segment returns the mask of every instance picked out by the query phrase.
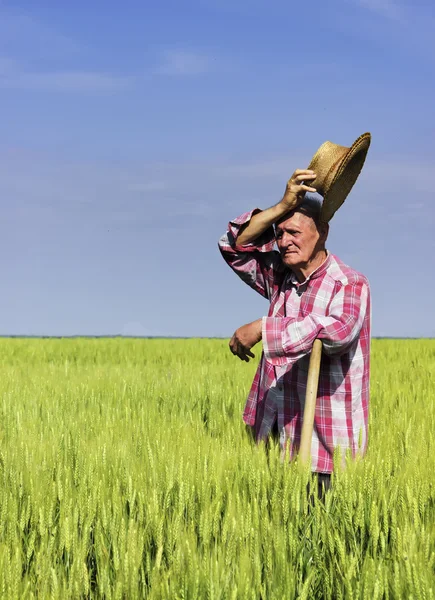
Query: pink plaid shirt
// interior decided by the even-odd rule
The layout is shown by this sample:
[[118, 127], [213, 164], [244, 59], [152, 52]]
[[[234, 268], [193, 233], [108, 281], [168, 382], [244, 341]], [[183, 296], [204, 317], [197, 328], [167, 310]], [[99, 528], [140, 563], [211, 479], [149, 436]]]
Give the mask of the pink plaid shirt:
[[364, 454], [367, 446], [368, 409], [369, 403], [370, 317], [370, 293], [368, 280], [328, 252], [326, 261], [302, 283], [298, 282], [292, 271], [284, 266], [279, 253], [274, 249], [275, 237], [273, 226], [253, 243], [242, 247], [237, 245], [237, 237], [241, 226], [249, 221], [258, 208], [230, 222], [228, 232], [219, 240], [219, 248], [225, 260], [243, 281], [270, 301], [268, 316], [263, 318], [262, 329], [263, 353], [246, 404], [243, 417], [245, 422], [252, 427], [257, 441], [266, 439], [276, 421], [280, 435], [280, 442], [283, 453], [288, 452], [291, 459], [299, 448], [310, 352], [315, 338], [322, 339], [323, 350], [311, 451], [312, 471], [329, 473], [333, 470], [333, 454], [335, 449], [350, 450], [352, 455]]

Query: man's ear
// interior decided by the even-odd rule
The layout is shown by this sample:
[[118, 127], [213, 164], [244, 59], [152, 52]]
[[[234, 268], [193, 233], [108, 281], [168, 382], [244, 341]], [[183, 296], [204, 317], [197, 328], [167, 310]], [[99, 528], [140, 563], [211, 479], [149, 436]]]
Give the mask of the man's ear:
[[325, 222], [321, 222], [319, 225], [318, 229], [320, 237], [319, 241], [324, 244], [325, 244], [329, 233], [329, 223]]

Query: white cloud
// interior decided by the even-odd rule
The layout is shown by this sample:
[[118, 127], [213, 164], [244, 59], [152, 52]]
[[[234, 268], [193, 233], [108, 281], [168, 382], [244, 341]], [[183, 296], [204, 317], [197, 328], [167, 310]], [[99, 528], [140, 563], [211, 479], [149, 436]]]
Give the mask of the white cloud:
[[156, 72], [167, 75], [184, 76], [192, 76], [204, 74], [210, 69], [210, 59], [204, 55], [195, 52], [180, 50], [167, 50], [164, 54], [161, 64], [156, 68]]
[[0, 62], [0, 88], [36, 90], [67, 92], [112, 92], [126, 89], [131, 86], [134, 80], [132, 77], [122, 76], [99, 72], [75, 71], [29, 72], [19, 68], [16, 62], [3, 59]]
[[391, 20], [402, 20], [404, 16], [403, 7], [394, 0], [352, 0], [353, 2], [370, 11]]
[[[369, 153], [362, 174], [367, 182], [374, 182], [378, 185], [387, 186], [396, 185], [400, 181], [402, 186], [412, 187], [419, 192], [432, 193], [433, 187], [430, 180], [427, 176], [428, 172], [432, 172], [435, 167], [435, 163], [428, 161], [419, 162], [414, 159], [406, 160], [403, 156], [396, 160], [385, 161], [372, 158]], [[294, 169], [303, 167], [301, 156], [292, 156], [288, 155], [269, 160], [257, 161], [235, 164], [222, 164], [210, 167], [210, 171], [216, 176], [232, 178], [260, 179], [290, 177]]]
[[265, 178], [270, 177], [282, 177], [284, 173], [289, 178], [296, 166], [301, 162], [300, 158], [287, 156], [285, 157], [262, 161], [257, 161], [249, 163], [218, 165], [214, 168], [216, 175], [228, 177]]
[[152, 181], [148, 182], [138, 183], [133, 183], [128, 185], [128, 190], [132, 192], [144, 193], [162, 191], [166, 190], [167, 186], [165, 182], [161, 181]]
[[[116, 224], [149, 224], [164, 210], [165, 215], [172, 219], [180, 217], [207, 218], [211, 221], [228, 211], [235, 215], [249, 205], [267, 206], [279, 197], [293, 168], [302, 163], [289, 155], [268, 160], [233, 164], [212, 161], [158, 164], [154, 163], [131, 163], [119, 164], [63, 161], [56, 156], [19, 152], [0, 152], [0, 203], [5, 214], [15, 222], [24, 219], [30, 224], [43, 217], [46, 222], [97, 223], [98, 227]], [[382, 161], [369, 155], [365, 167], [352, 193], [362, 200], [354, 206], [355, 219], [376, 207], [381, 212], [390, 210], [391, 206], [401, 210], [429, 210], [433, 204], [433, 191], [427, 174], [433, 172], [433, 165], [427, 157], [409, 159], [402, 156], [393, 161]]]
[[424, 194], [433, 194], [433, 186], [428, 175], [435, 169], [435, 164], [429, 160], [423, 160], [419, 162], [414, 159], [407, 160], [403, 157], [395, 161], [387, 161], [373, 160], [368, 157], [364, 170], [364, 179], [368, 182], [372, 182], [385, 188], [390, 188], [393, 196], [401, 189], [405, 188], [408, 190], [413, 189], [415, 193]]
[[49, 57], [54, 54], [75, 54], [81, 50], [81, 46], [74, 40], [58, 31], [55, 30], [36, 19], [31, 15], [23, 11], [17, 10], [13, 10], [0, 5], [0, 38], [2, 42], [2, 47], [13, 53], [21, 53], [24, 48], [32, 47], [32, 56], [44, 56]]
[[[105, 72], [88, 70], [80, 68], [72, 69], [57, 68], [53, 69], [45, 68], [46, 62], [54, 57], [56, 61], [63, 57], [71, 57], [71, 55], [82, 55], [84, 48], [73, 40], [60, 32], [54, 30], [24, 11], [12, 10], [0, 6], [0, 37], [3, 54], [0, 58], [0, 88], [7, 89], [40, 90], [52, 92], [111, 92], [126, 89], [132, 84], [134, 78]], [[40, 61], [44, 62], [44, 69], [35, 66]], [[32, 67], [28, 66], [29, 60]]]
[[12, 75], [17, 71], [18, 65], [17, 61], [9, 57], [0, 56], [0, 77]]

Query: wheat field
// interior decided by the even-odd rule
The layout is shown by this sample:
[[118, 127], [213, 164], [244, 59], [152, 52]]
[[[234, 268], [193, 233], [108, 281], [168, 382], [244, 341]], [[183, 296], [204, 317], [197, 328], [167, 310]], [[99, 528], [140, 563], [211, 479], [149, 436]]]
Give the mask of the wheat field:
[[365, 459], [334, 473], [333, 488], [323, 502], [307, 497], [307, 476], [293, 464], [282, 464], [277, 448], [255, 447], [246, 433], [240, 416], [257, 361], [243, 364], [231, 355], [224, 340], [75, 339], [0, 339], [1, 376], [0, 461], [0, 597], [9, 600], [17, 598], [194, 599], [350, 599], [435, 598], [435, 340], [373, 340], [369, 450]]

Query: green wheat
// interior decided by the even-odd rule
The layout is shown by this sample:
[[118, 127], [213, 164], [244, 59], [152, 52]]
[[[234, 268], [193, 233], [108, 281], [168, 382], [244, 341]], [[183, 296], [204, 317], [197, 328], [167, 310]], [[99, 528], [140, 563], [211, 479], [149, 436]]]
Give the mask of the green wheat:
[[272, 446], [268, 452], [252, 443], [241, 420], [241, 411], [256, 365], [238, 362], [229, 352], [225, 340], [126, 340], [116, 339], [36, 340], [0, 339], [0, 598], [209, 599], [371, 599], [435, 599], [435, 340], [373, 341], [369, 449], [366, 457], [333, 474], [333, 489], [322, 502], [307, 497], [307, 475], [280, 460], [279, 448]]

